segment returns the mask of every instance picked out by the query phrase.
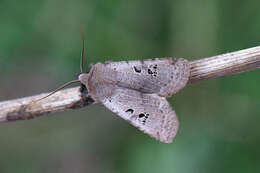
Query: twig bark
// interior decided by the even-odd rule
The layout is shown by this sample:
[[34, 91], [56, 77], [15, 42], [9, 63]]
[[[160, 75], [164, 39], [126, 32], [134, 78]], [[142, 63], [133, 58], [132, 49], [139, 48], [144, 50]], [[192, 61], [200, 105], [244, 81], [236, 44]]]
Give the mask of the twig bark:
[[[48, 94], [48, 93], [33, 96], [12, 100], [0, 102], [0, 122], [8, 122], [17, 120], [21, 120], [30, 119], [42, 115], [49, 113], [60, 111], [64, 111], [70, 109], [74, 109], [86, 106], [87, 105], [95, 103], [94, 101], [88, 93], [86, 88], [82, 85], [81, 87], [76, 87], [62, 90], [58, 92], [54, 95], [39, 102], [33, 102], [36, 100]], [[260, 46], [255, 47], [234, 52], [211, 57], [192, 61], [190, 61], [191, 69], [191, 75], [188, 83], [193, 83], [202, 80], [219, 77], [252, 70], [260, 68]]]
[[196, 82], [200, 80], [202, 80], [219, 77], [234, 74], [252, 70], [259, 68], [260, 68], [260, 46], [256, 46], [258, 47], [255, 47], [238, 51], [224, 54], [211, 57], [197, 60], [191, 61], [191, 74], [189, 82], [191, 83]]

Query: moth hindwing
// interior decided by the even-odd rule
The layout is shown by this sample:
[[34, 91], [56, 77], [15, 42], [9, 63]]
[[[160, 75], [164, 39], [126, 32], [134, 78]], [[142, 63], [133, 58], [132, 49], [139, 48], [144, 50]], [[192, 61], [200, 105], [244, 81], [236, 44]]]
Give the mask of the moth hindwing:
[[79, 80], [85, 85], [86, 85], [91, 96], [97, 101], [102, 103], [110, 110], [151, 136], [163, 142], [170, 143], [176, 135], [178, 128], [178, 120], [174, 111], [170, 106], [166, 99], [177, 92], [185, 86], [188, 81], [190, 74], [189, 62], [185, 59], [165, 58], [156, 58], [154, 59], [132, 61], [110, 62], [103, 64], [99, 63], [94, 65], [88, 74], [84, 74], [80, 75]]

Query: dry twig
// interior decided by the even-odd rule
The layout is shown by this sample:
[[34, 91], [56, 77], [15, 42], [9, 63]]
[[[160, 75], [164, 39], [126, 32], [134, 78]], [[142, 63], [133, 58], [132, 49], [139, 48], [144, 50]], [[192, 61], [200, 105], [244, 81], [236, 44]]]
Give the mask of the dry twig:
[[[86, 89], [83, 85], [80, 87], [76, 87], [62, 90], [58, 92], [54, 95], [41, 101], [34, 104], [29, 104], [34, 101], [48, 94], [48, 93], [33, 96], [12, 100], [0, 102], [0, 122], [6, 122], [18, 120], [30, 119], [40, 115], [43, 115], [49, 113], [71, 109], [79, 108], [94, 103], [94, 101], [88, 94]], [[196, 60], [190, 62], [191, 66], [191, 75], [189, 81], [191, 83], [207, 79], [219, 77], [252, 70], [260, 68], [260, 46], [256, 47], [229, 53], [225, 54], [202, 59]]]

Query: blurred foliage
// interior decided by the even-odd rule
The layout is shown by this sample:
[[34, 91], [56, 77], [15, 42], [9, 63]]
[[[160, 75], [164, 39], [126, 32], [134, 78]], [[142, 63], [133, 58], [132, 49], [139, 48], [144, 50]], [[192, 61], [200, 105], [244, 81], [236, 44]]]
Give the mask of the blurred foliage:
[[[136, 0], [126, 1], [112, 0], [108, 1], [80, 0], [71, 1], [51, 0], [22, 1], [14, 0], [0, 0], [0, 101], [50, 91], [67, 81], [76, 78], [79, 71], [79, 62], [82, 43], [80, 33], [82, 26], [85, 30], [86, 42], [87, 64], [112, 60], [116, 61], [169, 56], [196, 59], [256, 46], [260, 44], [260, 1], [224, 0], [171, 0], [160, 1], [150, 0]], [[94, 105], [83, 109], [59, 113], [29, 121], [0, 124], [0, 173], [61, 172], [191, 172], [260, 172], [259, 162], [260, 128], [260, 109], [259, 70], [249, 72], [200, 82], [188, 86], [169, 100], [176, 111], [180, 121], [180, 128], [173, 144], [164, 144], [157, 141], [144, 134], [100, 105]]]

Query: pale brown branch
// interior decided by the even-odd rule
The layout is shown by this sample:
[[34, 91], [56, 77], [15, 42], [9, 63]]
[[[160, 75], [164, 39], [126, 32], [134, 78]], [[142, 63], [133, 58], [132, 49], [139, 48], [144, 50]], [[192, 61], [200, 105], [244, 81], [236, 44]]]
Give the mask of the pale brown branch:
[[[40, 115], [43, 115], [49, 113], [71, 109], [79, 108], [94, 103], [94, 101], [88, 94], [87, 89], [83, 86], [61, 90], [54, 95], [38, 102], [32, 102], [45, 96], [50, 93], [41, 94], [33, 96], [12, 100], [0, 102], [0, 122], [8, 122], [18, 120], [30, 119]], [[191, 75], [189, 81], [191, 83], [207, 79], [219, 77], [251, 70], [255, 69], [260, 68], [260, 46], [256, 47], [229, 53], [225, 54], [202, 59], [190, 61], [191, 67]]]
[[256, 47], [255, 47], [238, 51], [224, 54], [211, 57], [192, 61], [190, 62], [191, 66], [191, 74], [189, 82], [193, 83], [198, 81], [207, 79], [219, 77], [229, 75], [243, 72], [253, 70], [259, 68], [260, 68], [260, 46]]

